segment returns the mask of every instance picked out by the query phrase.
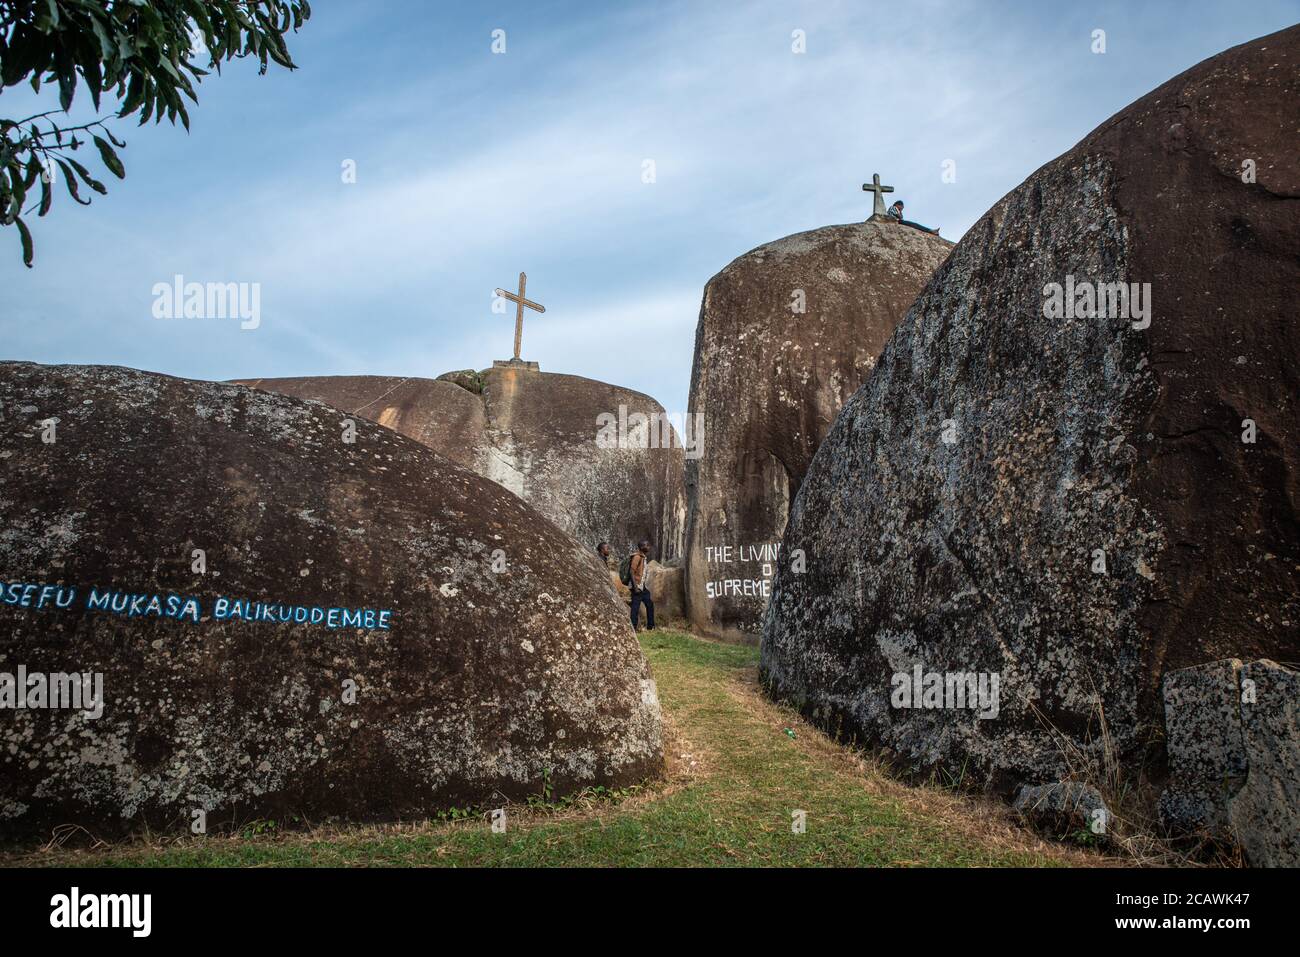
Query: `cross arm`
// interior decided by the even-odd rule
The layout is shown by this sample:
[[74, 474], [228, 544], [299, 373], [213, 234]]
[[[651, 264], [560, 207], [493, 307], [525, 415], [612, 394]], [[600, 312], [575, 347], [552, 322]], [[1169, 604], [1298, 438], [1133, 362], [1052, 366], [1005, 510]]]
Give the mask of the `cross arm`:
[[529, 308], [541, 313], [545, 313], [545, 307], [539, 304], [510, 292], [497, 288], [495, 291], [496, 295]]

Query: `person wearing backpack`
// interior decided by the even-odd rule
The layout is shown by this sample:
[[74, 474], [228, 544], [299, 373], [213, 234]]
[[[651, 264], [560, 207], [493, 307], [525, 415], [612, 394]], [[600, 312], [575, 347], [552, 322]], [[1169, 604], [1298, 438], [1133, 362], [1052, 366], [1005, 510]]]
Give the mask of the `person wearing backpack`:
[[639, 630], [639, 607], [644, 603], [646, 610], [647, 630], [654, 630], [654, 605], [650, 590], [650, 578], [649, 557], [652, 545], [648, 540], [641, 540], [637, 549], [620, 562], [620, 580], [629, 587], [631, 594], [631, 622], [634, 630]]

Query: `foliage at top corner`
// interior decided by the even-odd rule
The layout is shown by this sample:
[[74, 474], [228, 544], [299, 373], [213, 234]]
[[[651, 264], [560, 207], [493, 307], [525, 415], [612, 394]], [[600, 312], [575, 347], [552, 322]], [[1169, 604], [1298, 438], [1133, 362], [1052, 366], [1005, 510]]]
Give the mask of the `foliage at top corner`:
[[[139, 114], [139, 123], [168, 121], [190, 128], [186, 99], [197, 104], [196, 84], [227, 61], [255, 57], [263, 75], [271, 62], [291, 70], [295, 67], [284, 39], [312, 15], [308, 0], [0, 0], [0, 91], [27, 81], [38, 95], [44, 87], [57, 88], [58, 107], [20, 119], [0, 117], [0, 226], [16, 226], [26, 266], [33, 265], [32, 235], [22, 217], [34, 210], [42, 217], [50, 210], [55, 182], [61, 177], [74, 202], [89, 205], [85, 189], [102, 194], [107, 190], [72, 153], [93, 144], [105, 169], [120, 179], [126, 172], [115, 150], [126, 145], [114, 136], [105, 121]], [[83, 124], [61, 126], [54, 120], [69, 111], [80, 88], [99, 113], [104, 97], [114, 99], [114, 112]], [[39, 181], [40, 198], [28, 202]]]

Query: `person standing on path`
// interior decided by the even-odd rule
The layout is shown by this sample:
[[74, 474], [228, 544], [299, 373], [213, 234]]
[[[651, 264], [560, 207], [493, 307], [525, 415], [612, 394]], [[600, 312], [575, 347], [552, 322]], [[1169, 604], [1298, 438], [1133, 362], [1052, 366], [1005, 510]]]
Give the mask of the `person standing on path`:
[[649, 565], [649, 556], [651, 552], [651, 543], [647, 540], [642, 540], [631, 557], [630, 569], [631, 613], [631, 622], [634, 630], [639, 630], [639, 606], [644, 604], [646, 609], [647, 630], [654, 630], [654, 605], [650, 590], [651, 576]]

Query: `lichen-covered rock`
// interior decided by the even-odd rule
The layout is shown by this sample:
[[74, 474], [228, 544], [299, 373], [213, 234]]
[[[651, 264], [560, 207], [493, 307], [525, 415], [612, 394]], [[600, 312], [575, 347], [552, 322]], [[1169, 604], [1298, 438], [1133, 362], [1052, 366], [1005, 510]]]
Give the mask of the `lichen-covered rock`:
[[1065, 781], [1045, 785], [1020, 787], [1012, 806], [1038, 829], [1057, 837], [1067, 837], [1082, 831], [1092, 835], [1098, 842], [1108, 842], [1111, 838], [1111, 813], [1099, 791], [1093, 786], [1078, 781]]
[[657, 621], [665, 622], [682, 620], [685, 616], [684, 593], [684, 568], [679, 564], [662, 565], [653, 562], [651, 586], [653, 598], [656, 604]]
[[339, 418], [364, 418], [405, 435], [433, 449], [460, 465], [477, 471], [482, 454], [482, 436], [487, 426], [487, 418], [482, 403], [472, 391], [453, 381], [391, 376], [331, 376], [240, 380], [237, 384], [326, 403], [345, 414]]
[[476, 395], [481, 395], [484, 388], [484, 381], [483, 374], [477, 370], [467, 369], [445, 373], [437, 377], [437, 381], [448, 381]]
[[1240, 659], [1228, 659], [1168, 672], [1163, 679], [1163, 698], [1165, 721], [1165, 744], [1172, 785], [1162, 793], [1159, 802], [1161, 819], [1173, 831], [1218, 831], [1226, 829], [1229, 803], [1243, 785], [1248, 765], [1241, 721]]
[[1232, 800], [1229, 815], [1234, 832], [1250, 863], [1257, 866], [1300, 867], [1300, 674], [1273, 661], [1263, 660], [1246, 664], [1241, 671], [1241, 710], [1246, 754], [1247, 774], [1243, 787]]
[[704, 416], [703, 455], [687, 459], [687, 599], [690, 621], [700, 631], [738, 639], [758, 634], [790, 505], [817, 448], [843, 404], [868, 376], [885, 341], [953, 244], [897, 222], [874, 220], [824, 227], [765, 244], [733, 261], [706, 284], [697, 330], [689, 409]]
[[[1234, 48], [1185, 72], [1111, 118], [1068, 153], [1041, 168], [973, 225], [900, 324], [866, 385], [849, 401], [819, 450], [793, 508], [783, 547], [807, 551], [805, 574], [781, 566], [764, 631], [761, 670], [772, 693], [859, 740], [892, 748], [916, 768], [949, 767], [1002, 785], [1064, 778], [1073, 758], [1098, 758], [1107, 743], [1123, 761], [1159, 738], [1161, 678], [1167, 671], [1225, 657], [1300, 659], [1300, 556], [1295, 505], [1300, 498], [1300, 439], [1295, 372], [1300, 365], [1300, 328], [1293, 313], [1300, 282], [1300, 156], [1295, 149], [1295, 104], [1300, 101], [1300, 26]], [[967, 709], [892, 706], [891, 679], [918, 666], [927, 672], [1001, 676], [999, 715], [987, 720]], [[1089, 311], [1087, 289], [1110, 283], [1138, 284], [1125, 315], [1119, 297]], [[1062, 289], [1072, 285], [1074, 310], [1062, 311]]]
[[1250, 863], [1259, 866], [1300, 866], [1300, 674], [1269, 659], [1244, 664], [1234, 658], [1170, 672], [1164, 678], [1165, 727], [1170, 780], [1159, 801], [1162, 822], [1174, 833], [1193, 832], [1240, 843]]
[[73, 821], [106, 825], [189, 823], [202, 810], [209, 824], [296, 812], [310, 817], [395, 818], [537, 794], [546, 779], [557, 794], [589, 785], [623, 786], [641, 780], [661, 767], [660, 710], [646, 662], [596, 559], [519, 498], [394, 431], [360, 420], [349, 443], [336, 408], [232, 385], [198, 382], [116, 368], [2, 363], [0, 372], [0, 703], [19, 673], [102, 675], [102, 708], [31, 708], [0, 711], [0, 820], [9, 829]]
[[685, 525], [682, 437], [666, 417], [662, 405], [644, 394], [594, 380], [513, 367], [495, 367], [470, 377], [464, 372], [449, 373], [437, 380], [378, 376], [350, 376], [238, 380], [241, 384], [325, 403], [399, 431], [508, 488], [587, 547], [608, 540], [617, 554], [650, 537], [657, 555], [669, 560], [681, 554]]
[[680, 554], [684, 532], [683, 451], [681, 437], [659, 403], [644, 394], [610, 384], [575, 376], [496, 367], [486, 371], [484, 396], [491, 454], [487, 475], [516, 492], [588, 547], [607, 540], [619, 556], [645, 537], [651, 539], [655, 557], [668, 560]]

